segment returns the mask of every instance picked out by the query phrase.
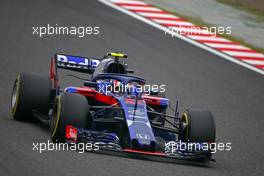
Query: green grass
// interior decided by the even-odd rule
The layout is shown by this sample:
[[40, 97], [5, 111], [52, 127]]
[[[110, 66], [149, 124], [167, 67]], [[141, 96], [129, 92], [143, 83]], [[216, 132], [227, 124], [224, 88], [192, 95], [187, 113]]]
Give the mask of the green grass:
[[[185, 19], [190, 22], [198, 26], [203, 27], [213, 27], [214, 25], [205, 22], [201, 19], [196, 17], [185, 15], [179, 14], [179, 13], [174, 11], [170, 9], [165, 8], [155, 5], [153, 6], [157, 6], [156, 7], [166, 11], [170, 12], [175, 15], [184, 19]], [[262, 53], [264, 54], [264, 48], [260, 48], [252, 45], [246, 42], [242, 39], [238, 37], [232, 36], [233, 35], [222, 34], [224, 35], [219, 35], [221, 36], [232, 41], [240, 43], [240, 44], [248, 47], [252, 49]]]
[[217, 0], [218, 2], [229, 5], [232, 7], [233, 7], [239, 10], [245, 11], [253, 15], [257, 18], [258, 21], [264, 22], [264, 8], [263, 6], [263, 10], [257, 9], [253, 3], [255, 2], [251, 2], [252, 4], [247, 3], [240, 0], [241, 1], [233, 0]]

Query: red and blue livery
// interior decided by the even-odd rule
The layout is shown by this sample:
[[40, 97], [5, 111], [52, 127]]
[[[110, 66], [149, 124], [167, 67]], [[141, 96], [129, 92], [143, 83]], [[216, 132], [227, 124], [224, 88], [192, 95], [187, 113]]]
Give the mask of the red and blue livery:
[[[127, 65], [122, 59], [128, 56], [121, 53], [107, 53], [103, 58], [90, 58], [61, 54], [57, 54], [51, 59], [49, 76], [40, 76], [30, 73], [20, 73], [14, 83], [11, 101], [11, 111], [14, 119], [22, 121], [33, 121], [37, 119], [44, 123], [49, 125], [50, 129], [51, 138], [53, 142], [95, 143], [100, 146], [100, 151], [106, 151], [174, 160], [178, 159], [182, 160], [204, 162], [213, 160], [210, 150], [185, 150], [173, 149], [169, 145], [172, 141], [177, 144], [179, 141], [187, 143], [197, 143], [201, 144], [215, 142], [215, 124], [211, 111], [200, 109], [186, 109], [180, 117], [178, 110], [178, 100], [173, 115], [168, 115], [166, 112], [170, 105], [169, 99], [165, 97], [163, 93], [156, 91], [145, 89], [146, 83], [144, 79], [130, 74], [135, 73]], [[68, 76], [80, 79], [83, 85], [79, 86], [64, 86], [59, 77], [59, 71], [77, 73], [77, 75], [68, 74]], [[85, 78], [79, 76], [85, 74]]]

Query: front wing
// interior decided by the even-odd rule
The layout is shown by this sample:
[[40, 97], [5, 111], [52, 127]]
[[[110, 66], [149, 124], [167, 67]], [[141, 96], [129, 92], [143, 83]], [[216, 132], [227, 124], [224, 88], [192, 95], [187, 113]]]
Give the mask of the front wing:
[[212, 154], [208, 151], [198, 151], [192, 152], [188, 151], [160, 152], [146, 151], [138, 150], [127, 148], [121, 148], [120, 143], [118, 136], [116, 134], [112, 133], [101, 132], [84, 129], [80, 128], [76, 128], [72, 126], [66, 126], [66, 139], [68, 143], [95, 143], [99, 146], [99, 150], [93, 152], [111, 154], [118, 156], [122, 156], [142, 159], [159, 161], [185, 163], [196, 164], [200, 163], [201, 164], [206, 163], [210, 161], [216, 161], [212, 158]]

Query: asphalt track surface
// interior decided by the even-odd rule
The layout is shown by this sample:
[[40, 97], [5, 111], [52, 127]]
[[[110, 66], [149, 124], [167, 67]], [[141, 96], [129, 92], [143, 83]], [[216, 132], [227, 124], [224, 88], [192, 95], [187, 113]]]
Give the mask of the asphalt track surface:
[[[264, 81], [263, 76], [240, 66], [234, 64], [180, 40], [166, 36], [161, 31], [95, 1], [82, 0], [78, 1], [62, 0], [35, 1], [31, 0], [19, 1], [9, 1], [5, 0], [0, 2], [0, 70], [1, 80], [0, 85], [1, 89], [0, 100], [1, 104], [0, 113], [0, 127], [1, 131], [0, 146], [0, 176], [23, 175], [62, 175], [66, 176], [89, 175], [143, 175], [233, 175], [262, 175], [264, 170], [264, 158], [263, 154], [264, 138], [263, 126], [264, 122], [264, 113], [263, 109], [264, 101]], [[40, 74], [48, 74], [49, 59], [55, 52], [87, 56], [101, 56], [108, 51], [123, 51], [129, 54], [128, 64], [144, 77], [151, 82], [166, 84], [167, 96], [173, 101], [177, 98], [180, 102], [180, 110], [191, 107], [202, 107], [210, 109], [214, 114], [217, 127], [217, 142], [232, 142], [232, 150], [228, 152], [216, 152], [216, 163], [209, 167], [199, 167], [195, 166], [156, 162], [90, 153], [79, 154], [75, 152], [50, 151], [40, 154], [32, 149], [32, 142], [47, 142], [50, 138], [47, 128], [39, 124], [25, 123], [12, 120], [10, 113], [10, 98], [12, 83], [18, 73], [28, 71]], [[100, 26], [100, 35], [81, 38], [69, 36], [50, 36], [42, 38], [32, 35], [32, 26], [48, 25], [46, 24], [55, 24], [81, 26]]]

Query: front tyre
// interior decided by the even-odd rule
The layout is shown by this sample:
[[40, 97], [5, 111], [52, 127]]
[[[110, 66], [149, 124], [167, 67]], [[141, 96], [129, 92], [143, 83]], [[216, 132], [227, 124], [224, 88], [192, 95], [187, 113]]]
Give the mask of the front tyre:
[[210, 142], [215, 142], [216, 131], [215, 126], [215, 122], [213, 116], [211, 112], [207, 110], [197, 109], [189, 109], [191, 110], [186, 110], [183, 114], [181, 118], [180, 133], [180, 138], [182, 141], [189, 142], [197, 142], [201, 143], [203, 142], [207, 142], [212, 143]]
[[53, 110], [53, 115], [51, 119], [50, 126], [51, 137], [53, 142], [65, 142], [65, 135], [66, 127], [67, 125], [71, 125], [78, 128], [87, 128], [91, 125], [92, 121], [91, 116], [89, 112], [89, 107], [87, 99], [83, 96], [78, 94], [66, 92], [56, 98], [55, 103]]

